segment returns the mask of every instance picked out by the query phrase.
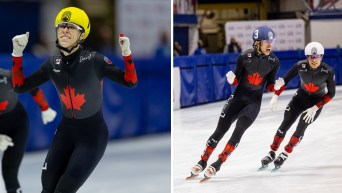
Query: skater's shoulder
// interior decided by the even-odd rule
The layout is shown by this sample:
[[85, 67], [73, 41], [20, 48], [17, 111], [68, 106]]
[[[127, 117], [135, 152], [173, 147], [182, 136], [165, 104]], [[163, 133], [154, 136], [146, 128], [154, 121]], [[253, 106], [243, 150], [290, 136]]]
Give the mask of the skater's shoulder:
[[305, 68], [308, 66], [309, 66], [309, 64], [307, 60], [301, 60], [297, 62], [296, 61], [295, 65], [300, 67]]
[[255, 49], [249, 49], [244, 51], [243, 51], [240, 56], [241, 57], [246, 58], [250, 58], [255, 56], [256, 54]]
[[321, 65], [321, 67], [322, 69], [327, 71], [333, 73], [333, 68], [329, 65], [326, 63], [322, 62]]
[[271, 57], [271, 60], [276, 60], [274, 61], [279, 63], [280, 61], [278, 57], [272, 52], [271, 52], [269, 56], [270, 59]]

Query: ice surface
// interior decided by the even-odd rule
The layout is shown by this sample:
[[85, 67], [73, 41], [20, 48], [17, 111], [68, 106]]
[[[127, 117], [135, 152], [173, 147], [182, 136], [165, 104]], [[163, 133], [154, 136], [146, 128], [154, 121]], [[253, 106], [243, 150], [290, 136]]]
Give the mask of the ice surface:
[[[268, 103], [272, 97], [272, 93], [265, 93], [261, 109], [257, 119], [245, 133], [238, 147], [222, 166], [220, 171], [209, 181], [203, 184], [198, 183], [204, 172], [200, 174], [200, 178], [188, 181], [184, 180], [190, 173], [190, 168], [199, 161], [207, 140], [214, 131], [216, 127], [220, 113], [225, 101], [192, 107], [174, 111], [173, 120], [173, 193], [180, 193], [260, 193], [268, 192], [277, 193], [295, 193], [299, 192], [312, 193], [342, 193], [342, 86], [338, 86], [335, 97], [323, 109], [321, 114], [315, 122], [307, 128], [302, 142], [297, 146], [279, 171], [272, 173], [270, 168], [265, 171], [257, 171], [261, 164], [260, 160], [267, 154], [275, 133], [283, 118], [283, 112], [296, 90], [287, 90], [280, 96], [277, 109], [272, 113], [268, 107]], [[229, 139], [235, 127], [235, 121], [219, 144], [209, 160], [208, 165], [215, 161]], [[281, 152], [295, 130], [297, 123], [296, 121], [288, 132], [276, 155]]]

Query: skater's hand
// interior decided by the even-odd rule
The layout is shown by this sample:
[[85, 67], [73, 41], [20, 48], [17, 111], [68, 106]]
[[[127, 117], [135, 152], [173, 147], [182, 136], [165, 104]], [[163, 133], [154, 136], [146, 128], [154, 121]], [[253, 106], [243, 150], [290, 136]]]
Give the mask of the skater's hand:
[[123, 56], [127, 56], [131, 55], [130, 44], [129, 38], [124, 36], [124, 34], [120, 34], [119, 40], [120, 48], [121, 46], [122, 54]]
[[312, 123], [314, 120], [314, 119], [316, 112], [319, 108], [315, 105], [313, 107], [309, 108], [302, 113], [306, 113], [306, 114], [303, 118], [304, 121], [308, 124]]
[[42, 117], [43, 123], [44, 125], [48, 123], [53, 121], [55, 118], [57, 113], [56, 112], [56, 111], [50, 108], [46, 109], [48, 110], [42, 111]]
[[285, 82], [283, 78], [279, 77], [275, 82], [274, 88], [276, 91], [280, 89], [281, 87], [285, 85]]
[[13, 49], [12, 56], [16, 57], [20, 57], [24, 54], [22, 54], [28, 42], [29, 36], [29, 32], [25, 32], [27, 33], [25, 34], [15, 36], [12, 40], [13, 45]]
[[236, 76], [232, 71], [229, 71], [226, 75], [226, 76], [228, 83], [232, 85], [234, 83]]
[[275, 94], [274, 94], [271, 99], [269, 103], [270, 109], [272, 112], [276, 109], [277, 105], [278, 98], [279, 96]]
[[14, 146], [14, 143], [13, 143], [11, 138], [10, 137], [6, 135], [0, 134], [0, 151], [5, 151], [8, 147], [9, 146]]

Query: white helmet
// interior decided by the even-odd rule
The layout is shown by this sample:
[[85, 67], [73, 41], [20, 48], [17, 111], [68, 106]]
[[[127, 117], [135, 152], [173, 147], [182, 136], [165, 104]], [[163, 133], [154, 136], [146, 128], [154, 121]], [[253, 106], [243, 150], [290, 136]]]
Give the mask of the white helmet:
[[321, 43], [317, 42], [310, 42], [305, 48], [305, 53], [306, 57], [308, 55], [316, 55], [316, 54], [320, 55], [324, 55], [324, 48]]

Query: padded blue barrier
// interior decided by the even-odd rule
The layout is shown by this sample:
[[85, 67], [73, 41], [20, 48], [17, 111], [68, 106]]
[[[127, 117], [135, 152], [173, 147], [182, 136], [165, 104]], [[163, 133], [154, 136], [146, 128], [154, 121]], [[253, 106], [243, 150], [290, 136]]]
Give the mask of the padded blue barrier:
[[[138, 86], [132, 90], [121, 86], [109, 80], [105, 79], [103, 85], [103, 112], [109, 131], [109, 138], [112, 139], [132, 137], [141, 135], [165, 132], [171, 132], [171, 58], [158, 58], [151, 60], [134, 60], [138, 76]], [[30, 121], [30, 131], [27, 149], [29, 151], [48, 148], [50, 144], [55, 131], [61, 118], [60, 106], [58, 94], [50, 81], [41, 86], [50, 106], [58, 112], [56, 120], [46, 125], [42, 124], [40, 109], [33, 100], [30, 94], [20, 94], [19, 97], [28, 113]], [[24, 71], [26, 76], [35, 72], [46, 58], [40, 59], [28, 54], [24, 53], [23, 62]], [[11, 54], [0, 54], [0, 68], [10, 69], [12, 64], [11, 58]], [[124, 65], [123, 61], [113, 56], [108, 56], [113, 62], [113, 63], [123, 69]]]
[[[185, 107], [227, 99], [231, 94], [235, 87], [232, 87], [227, 83], [225, 75], [229, 70], [235, 70], [236, 62], [239, 54], [206, 54], [208, 55], [194, 56], [188, 56], [176, 57], [173, 59], [175, 67], [180, 67], [181, 85], [181, 95], [180, 99], [181, 107]], [[278, 51], [274, 52], [281, 62], [277, 77], [284, 76], [289, 69], [298, 61], [306, 59], [303, 50], [295, 50], [291, 51]], [[337, 84], [342, 84], [342, 54], [340, 50], [334, 49], [326, 49], [323, 61], [332, 67], [335, 71], [336, 81]], [[300, 83], [298, 76], [288, 83], [287, 88], [289, 89], [294, 88], [298, 88]]]

